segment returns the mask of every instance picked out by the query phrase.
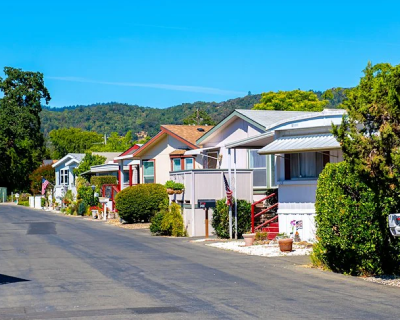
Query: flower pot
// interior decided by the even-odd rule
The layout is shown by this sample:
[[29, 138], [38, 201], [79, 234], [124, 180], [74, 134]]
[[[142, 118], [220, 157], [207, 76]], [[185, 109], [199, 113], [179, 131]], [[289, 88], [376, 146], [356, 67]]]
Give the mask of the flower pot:
[[167, 188], [167, 193], [170, 195], [174, 194], [175, 192], [173, 189], [169, 188]]
[[174, 193], [177, 194], [182, 194], [183, 192], [183, 190], [174, 190]]
[[256, 234], [254, 233], [250, 233], [252, 234], [244, 234], [242, 235], [244, 239], [245, 242], [245, 246], [252, 246], [254, 242]]
[[293, 239], [291, 238], [287, 238], [283, 239], [279, 239], [278, 242], [280, 249], [280, 251], [284, 252], [288, 252], [292, 251]]

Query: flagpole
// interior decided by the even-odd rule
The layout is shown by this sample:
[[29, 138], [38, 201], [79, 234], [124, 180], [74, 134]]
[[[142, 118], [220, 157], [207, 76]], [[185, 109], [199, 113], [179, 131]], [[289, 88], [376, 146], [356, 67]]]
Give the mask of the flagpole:
[[[229, 181], [229, 185], [232, 186], [231, 173], [231, 149], [228, 149], [228, 171]], [[232, 241], [232, 206], [230, 203], [229, 210], [229, 236]]]
[[237, 228], [238, 226], [237, 221], [238, 223], [237, 210], [237, 176], [236, 153], [236, 149], [234, 149], [234, 187], [235, 207], [235, 237], [236, 241], [238, 238], [238, 234]]

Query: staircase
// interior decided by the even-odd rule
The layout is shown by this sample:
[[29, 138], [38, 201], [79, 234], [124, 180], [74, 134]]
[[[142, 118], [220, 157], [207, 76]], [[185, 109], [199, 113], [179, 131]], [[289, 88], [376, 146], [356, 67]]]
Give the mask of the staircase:
[[261, 199], [261, 200], [254, 202], [251, 207], [251, 214], [252, 232], [268, 232], [268, 239], [272, 240], [278, 235], [279, 231], [278, 215], [276, 213], [276, 209], [278, 205], [275, 192], [270, 195]]

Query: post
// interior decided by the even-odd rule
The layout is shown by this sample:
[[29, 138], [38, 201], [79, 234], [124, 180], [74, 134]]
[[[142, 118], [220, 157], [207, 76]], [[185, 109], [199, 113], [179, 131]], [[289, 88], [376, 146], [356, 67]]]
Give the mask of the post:
[[234, 189], [235, 207], [235, 238], [237, 241], [238, 235], [237, 237], [238, 229], [237, 231], [238, 225], [237, 206], [237, 173], [236, 154], [236, 149], [234, 149]]
[[207, 240], [209, 236], [208, 223], [209, 223], [208, 218], [208, 210], [210, 209], [206, 208], [205, 211], [205, 237]]
[[251, 207], [251, 232], [254, 233], [255, 229], [254, 213], [254, 204], [252, 204]]
[[[232, 188], [231, 171], [231, 149], [228, 149], [228, 168], [229, 184], [230, 188]], [[229, 208], [229, 236], [232, 241], [232, 205], [230, 205]]]

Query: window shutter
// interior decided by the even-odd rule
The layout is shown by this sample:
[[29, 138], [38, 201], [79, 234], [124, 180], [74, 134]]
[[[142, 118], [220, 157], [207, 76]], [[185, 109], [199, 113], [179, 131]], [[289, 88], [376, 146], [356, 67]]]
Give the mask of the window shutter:
[[285, 154], [284, 157], [285, 162], [284, 160], [285, 176], [285, 180], [290, 180], [291, 178], [290, 166], [291, 166], [290, 158], [290, 154]]

